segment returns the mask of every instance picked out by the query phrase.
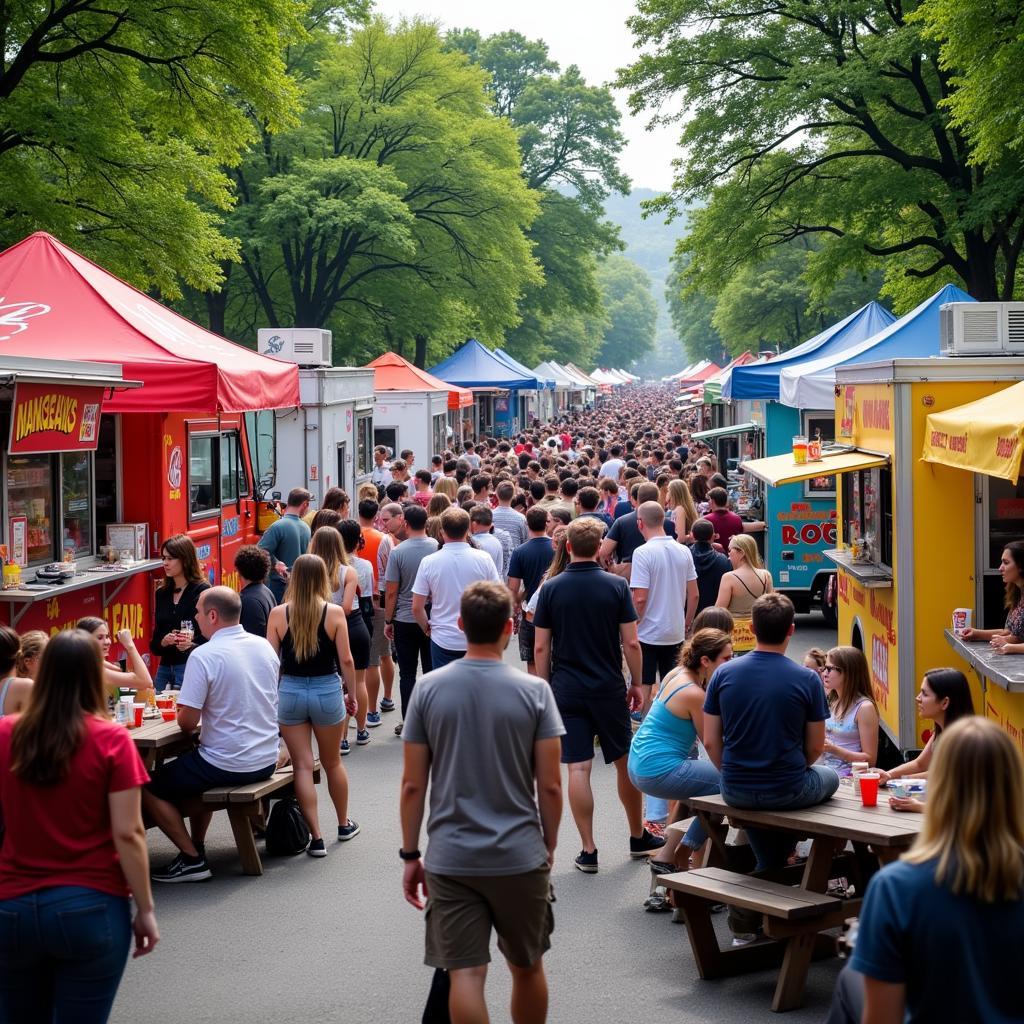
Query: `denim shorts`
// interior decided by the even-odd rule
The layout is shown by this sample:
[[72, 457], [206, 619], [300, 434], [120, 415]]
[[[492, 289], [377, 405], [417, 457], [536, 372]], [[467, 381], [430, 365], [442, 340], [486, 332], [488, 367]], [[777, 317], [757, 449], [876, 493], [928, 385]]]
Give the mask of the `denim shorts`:
[[192, 749], [154, 769], [148, 789], [157, 797], [173, 803], [204, 792], [208, 789], [225, 786], [239, 786], [267, 779], [273, 774], [276, 764], [250, 771], [236, 772], [219, 768], [205, 759], [197, 749]]
[[345, 716], [345, 712], [341, 678], [337, 673], [319, 676], [304, 676], [282, 675], [280, 681], [278, 722], [282, 725], [301, 725], [308, 722], [316, 726], [330, 726], [340, 724]]

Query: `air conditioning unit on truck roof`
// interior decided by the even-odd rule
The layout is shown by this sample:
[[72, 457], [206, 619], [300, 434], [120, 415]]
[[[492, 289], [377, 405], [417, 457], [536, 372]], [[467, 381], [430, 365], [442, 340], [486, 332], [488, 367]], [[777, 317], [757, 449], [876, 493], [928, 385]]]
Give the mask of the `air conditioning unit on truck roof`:
[[332, 334], [329, 330], [310, 328], [259, 328], [258, 333], [258, 351], [262, 354], [307, 367], [330, 367], [332, 363]]
[[991, 356], [1024, 355], [1024, 302], [955, 302], [942, 305], [940, 309], [940, 350], [942, 356]]

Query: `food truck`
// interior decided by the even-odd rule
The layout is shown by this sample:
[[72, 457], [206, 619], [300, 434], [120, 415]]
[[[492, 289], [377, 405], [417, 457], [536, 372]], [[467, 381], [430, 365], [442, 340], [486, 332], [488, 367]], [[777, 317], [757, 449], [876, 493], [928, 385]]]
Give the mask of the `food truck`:
[[373, 385], [376, 404], [373, 431], [373, 446], [384, 445], [396, 458], [402, 450], [413, 450], [418, 468], [428, 468], [431, 455], [441, 453], [463, 439], [462, 416], [470, 413], [474, 400], [472, 391], [443, 382], [394, 352], [383, 354], [367, 365], [374, 376]]
[[332, 333], [326, 330], [261, 328], [258, 332], [258, 350], [273, 358], [298, 365], [300, 404], [296, 407], [277, 411], [274, 418], [276, 433], [276, 489], [282, 496], [295, 487], [303, 487], [313, 493], [313, 506], [320, 506], [325, 492], [336, 485], [353, 495], [359, 484], [369, 479], [373, 464], [374, 373], [371, 369], [332, 366]]
[[9, 560], [19, 566], [20, 583], [0, 591], [0, 619], [21, 631], [37, 628], [54, 633], [88, 614], [107, 618], [112, 634], [127, 627], [145, 652], [151, 630], [153, 589], [163, 581], [158, 552], [163, 538], [185, 532], [196, 542], [204, 572], [211, 582], [238, 586], [233, 556], [241, 545], [257, 541], [260, 478], [273, 479], [274, 410], [300, 404], [296, 366], [266, 358], [206, 331], [114, 277], [46, 233], [36, 233], [0, 255], [0, 363], [5, 369], [0, 414], [8, 419], [2, 482], [2, 533]]
[[836, 479], [825, 474], [768, 488], [752, 474], [738, 473], [739, 459], [777, 456], [791, 451], [795, 435], [828, 445], [835, 437], [831, 390], [803, 402], [783, 402], [779, 382], [785, 370], [796, 372], [809, 361], [850, 350], [893, 323], [893, 315], [873, 301], [796, 347], [773, 359], [728, 367], [722, 378], [722, 392], [735, 416], [732, 425], [691, 435], [718, 449], [719, 465], [730, 469], [730, 480], [737, 476], [737, 510], [747, 518], [764, 520], [766, 528], [760, 539], [766, 568], [771, 572], [775, 589], [789, 596], [799, 612], [819, 607], [829, 628], [837, 625], [835, 566], [824, 554], [836, 545]]
[[[917, 719], [915, 698], [924, 670], [952, 664], [969, 673], [976, 708], [1024, 730], [1024, 703], [997, 687], [983, 690], [981, 682], [943, 637], [955, 608], [978, 608], [979, 622], [1000, 624], [1001, 588], [990, 582], [1006, 538], [1024, 535], [1024, 496], [1019, 482], [999, 482], [921, 458], [936, 429], [928, 427], [928, 418], [992, 395], [1024, 377], [1024, 360], [1010, 356], [968, 357], [888, 360], [836, 368], [836, 445], [823, 453], [822, 463], [795, 465], [792, 453], [761, 460], [752, 469], [768, 483], [798, 482], [825, 471], [838, 477], [837, 545], [825, 555], [837, 565], [838, 643], [856, 646], [866, 654], [883, 730], [900, 750], [921, 746], [928, 724]], [[954, 434], [953, 448], [963, 443]]]

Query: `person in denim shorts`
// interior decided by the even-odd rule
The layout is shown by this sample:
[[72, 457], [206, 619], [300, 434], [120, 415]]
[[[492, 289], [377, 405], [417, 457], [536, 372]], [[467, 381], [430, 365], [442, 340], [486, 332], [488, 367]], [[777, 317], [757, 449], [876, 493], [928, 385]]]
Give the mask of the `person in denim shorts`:
[[307, 853], [315, 857], [327, 856], [325, 844], [320, 830], [313, 770], [312, 734], [316, 736], [321, 766], [327, 777], [329, 791], [338, 815], [338, 841], [346, 841], [358, 834], [359, 826], [348, 818], [348, 778], [341, 760], [340, 745], [347, 700], [349, 713], [354, 713], [355, 668], [350, 649], [344, 608], [330, 602], [331, 593], [326, 564], [318, 555], [300, 555], [293, 565], [284, 603], [273, 609], [268, 620], [268, 639], [281, 658], [278, 721], [293, 764], [296, 796], [312, 837]]

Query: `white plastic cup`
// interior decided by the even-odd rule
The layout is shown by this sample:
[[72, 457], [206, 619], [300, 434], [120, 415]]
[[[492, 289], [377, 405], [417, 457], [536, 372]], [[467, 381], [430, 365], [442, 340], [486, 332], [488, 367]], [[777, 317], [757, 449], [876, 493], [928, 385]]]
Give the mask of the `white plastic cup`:
[[954, 635], [958, 637], [962, 637], [965, 631], [971, 628], [972, 618], [972, 609], [968, 608], [957, 608], [953, 610], [952, 619], [952, 624]]

